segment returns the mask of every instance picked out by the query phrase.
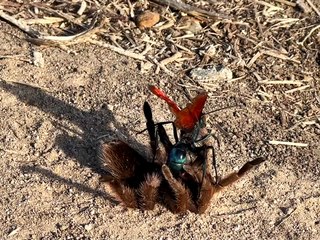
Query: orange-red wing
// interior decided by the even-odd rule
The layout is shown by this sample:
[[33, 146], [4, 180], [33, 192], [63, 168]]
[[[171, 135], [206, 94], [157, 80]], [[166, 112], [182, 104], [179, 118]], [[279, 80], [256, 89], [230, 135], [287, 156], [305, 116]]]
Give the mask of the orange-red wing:
[[180, 111], [180, 107], [167, 96], [163, 91], [156, 87], [152, 85], [149, 85], [148, 87], [150, 91], [160, 98], [166, 101], [169, 106], [170, 109], [173, 114], [177, 116], [177, 113], [178, 115]]
[[186, 107], [187, 108], [188, 108], [191, 113], [192, 111], [193, 116], [199, 121], [202, 114], [203, 109], [206, 102], [208, 96], [206, 92], [199, 93], [196, 97], [191, 100], [191, 103], [188, 103]]
[[194, 98], [192, 99], [191, 103], [188, 103], [186, 107], [176, 114], [176, 118], [175, 123], [176, 127], [186, 131], [192, 131], [197, 122], [200, 120], [202, 113], [207, 97], [207, 93], [203, 92], [198, 95]]
[[175, 123], [176, 127], [185, 131], [190, 132], [191, 132], [198, 121], [200, 120], [202, 112], [203, 109], [207, 98], [207, 93], [205, 92], [201, 93], [191, 100], [191, 103], [188, 103], [186, 107], [181, 110], [178, 105], [169, 98], [163, 91], [156, 87], [152, 85], [149, 85], [149, 90], [157, 96], [162, 99], [166, 101], [171, 111], [176, 117]]

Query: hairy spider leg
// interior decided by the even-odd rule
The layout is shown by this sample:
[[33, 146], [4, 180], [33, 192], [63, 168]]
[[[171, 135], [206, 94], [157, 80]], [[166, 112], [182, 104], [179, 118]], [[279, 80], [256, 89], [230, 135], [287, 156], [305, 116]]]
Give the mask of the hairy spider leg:
[[149, 210], [153, 209], [156, 203], [158, 195], [158, 190], [160, 186], [162, 178], [159, 173], [160, 169], [160, 165], [153, 164], [148, 161], [135, 150], [126, 143], [121, 141], [109, 143], [101, 145], [100, 157], [103, 161], [103, 165], [107, 171], [109, 173], [102, 176], [100, 180], [107, 183], [107, 192], [109, 192], [113, 198], [128, 208], [140, 208], [144, 210]]
[[158, 195], [158, 189], [161, 183], [161, 177], [156, 173], [148, 173], [145, 178], [145, 181], [140, 184], [138, 191], [138, 195], [140, 196], [139, 201], [139, 205], [141, 209], [150, 210], [154, 209]]
[[215, 152], [213, 146], [209, 146], [205, 145], [204, 148], [205, 154], [205, 158], [203, 162], [202, 169], [202, 178], [200, 186], [200, 190], [202, 188], [205, 177], [207, 166], [207, 162], [208, 156], [207, 158], [208, 150], [211, 149], [212, 151], [212, 159], [215, 175], [215, 180], [217, 183], [218, 176], [216, 162]]
[[263, 157], [259, 157], [255, 159], [246, 163], [236, 172], [232, 173], [226, 177], [220, 180], [217, 185], [221, 188], [223, 188], [233, 183], [239, 179], [243, 176], [250, 170], [254, 167], [260, 164], [266, 160], [267, 159]]
[[189, 209], [194, 212], [196, 208], [192, 200], [192, 196], [190, 190], [187, 188], [179, 181], [173, 176], [171, 171], [169, 167], [167, 165], [163, 165], [162, 168], [162, 172], [165, 178], [169, 184], [174, 193], [176, 202], [174, 206], [173, 205], [169, 206], [173, 212], [174, 212], [178, 213], [187, 211]]
[[210, 173], [207, 173], [204, 179], [202, 180], [202, 174], [200, 168], [195, 168], [191, 166], [185, 166], [185, 171], [195, 179], [199, 183], [203, 181], [203, 184], [198, 195], [196, 202], [197, 212], [203, 214], [210, 204], [210, 201], [214, 194], [218, 193], [226, 187], [232, 184], [245, 175], [249, 171], [253, 168], [267, 160], [263, 157], [259, 157], [255, 159], [246, 163], [236, 172], [230, 174], [219, 181], [214, 183]]
[[194, 168], [190, 166], [186, 166], [185, 171], [191, 176], [198, 182], [202, 181], [202, 184], [201, 189], [198, 190], [196, 202], [197, 212], [201, 214], [202, 213], [204, 213], [209, 206], [210, 205], [210, 201], [216, 191], [215, 190], [211, 174], [209, 173], [206, 174], [204, 179], [202, 180], [202, 175], [203, 177], [202, 171], [198, 168]]

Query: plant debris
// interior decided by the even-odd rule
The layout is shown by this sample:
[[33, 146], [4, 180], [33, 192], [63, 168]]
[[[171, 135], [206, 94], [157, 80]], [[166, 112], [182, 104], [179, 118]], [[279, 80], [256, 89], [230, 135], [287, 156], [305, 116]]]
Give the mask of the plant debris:
[[[257, 96], [272, 102], [282, 102], [292, 108], [296, 102], [303, 101], [303, 94], [319, 93], [319, 47], [320, 41], [319, 4], [310, 0], [293, 2], [285, 0], [267, 1], [251, 1], [247, 0], [222, 2], [216, 1], [178, 1], [174, 0], [158, 1], [98, 1], [86, 0], [69, 2], [58, 0], [50, 1], [7, 1], [0, 3], [0, 17], [27, 33], [26, 40], [38, 45], [58, 47], [72, 52], [72, 45], [82, 43], [90, 43], [116, 52], [139, 61], [140, 71], [144, 73], [152, 73], [157, 74], [161, 71], [177, 79], [179, 85], [192, 90], [205, 85], [187, 76], [191, 70], [223, 65], [232, 72], [232, 78], [223, 84], [231, 84], [236, 81], [247, 81], [251, 87], [257, 88]], [[207, 84], [207, 90], [214, 91], [220, 89]], [[299, 91], [300, 99], [294, 97]]]

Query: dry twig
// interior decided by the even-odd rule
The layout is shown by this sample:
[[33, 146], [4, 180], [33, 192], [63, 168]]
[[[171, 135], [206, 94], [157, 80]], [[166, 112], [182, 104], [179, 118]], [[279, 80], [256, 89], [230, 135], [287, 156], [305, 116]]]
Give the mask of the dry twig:
[[223, 14], [218, 13], [214, 11], [212, 11], [210, 12], [187, 4], [180, 1], [174, 0], [150, 0], [152, 1], [162, 5], [165, 5], [175, 9], [186, 13], [193, 16], [198, 17], [212, 18], [216, 19], [217, 18], [228, 19], [231, 18]]
[[66, 45], [71, 44], [77, 43], [82, 41], [86, 41], [84, 39], [91, 36], [98, 31], [100, 26], [101, 26], [103, 21], [100, 19], [100, 12], [97, 12], [91, 22], [87, 29], [81, 32], [74, 35], [66, 36], [46, 36], [41, 34], [40, 32], [36, 31], [28, 26], [27, 26], [23, 20], [18, 20], [0, 10], [0, 16], [12, 24], [17, 27], [22, 31], [26, 33], [30, 36], [30, 37], [26, 39], [33, 43], [39, 45], [45, 45], [58, 46], [62, 44]]
[[277, 52], [269, 50], [270, 51], [264, 50], [263, 53], [264, 54], [277, 58], [284, 60], [286, 60], [294, 62], [300, 64], [301, 62], [295, 59], [291, 58], [290, 58], [284, 54], [280, 52]]
[[93, 44], [103, 47], [116, 52], [122, 55], [124, 55], [128, 57], [143, 61], [147, 61], [145, 57], [146, 56], [140, 55], [142, 54], [137, 54], [133, 52], [125, 50], [115, 46], [97, 40], [89, 39], [88, 41]]
[[306, 89], [310, 87], [310, 85], [306, 85], [296, 88], [285, 91], [286, 94], [291, 93], [293, 93], [297, 91], [301, 91]]
[[301, 42], [297, 42], [298, 45], [304, 45], [304, 42], [311, 36], [313, 32], [320, 28], [320, 24], [318, 25], [317, 25], [313, 28], [311, 30], [307, 35]]
[[316, 12], [318, 16], [320, 16], [320, 12], [318, 8], [317, 10], [317, 7], [313, 4], [311, 0], [306, 0], [312, 9]]
[[306, 147], [309, 145], [305, 143], [303, 143], [289, 142], [285, 141], [281, 141], [271, 140], [273, 141], [269, 141], [268, 140], [269, 144], [278, 145], [282, 145], [293, 146], [302, 147]]
[[5, 13], [4, 11], [0, 10], [0, 18], [2, 18], [4, 19], [13, 25], [17, 27], [22, 31], [26, 33], [31, 37], [33, 38], [37, 38], [41, 35], [40, 34], [39, 32], [34, 30], [22, 22], [23, 21], [18, 20], [11, 16]]
[[268, 84], [277, 85], [282, 84], [297, 85], [301, 85], [303, 84], [302, 81], [298, 81], [286, 80], [269, 80], [265, 81], [259, 81], [260, 84]]
[[296, 7], [297, 4], [286, 0], [274, 0], [274, 1], [285, 4], [286, 5], [293, 7]]

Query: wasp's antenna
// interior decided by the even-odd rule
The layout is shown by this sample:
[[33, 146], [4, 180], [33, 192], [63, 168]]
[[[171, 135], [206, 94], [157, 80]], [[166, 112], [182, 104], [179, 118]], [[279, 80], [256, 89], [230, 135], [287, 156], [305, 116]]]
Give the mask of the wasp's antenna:
[[235, 105], [233, 106], [229, 106], [221, 108], [216, 109], [202, 114], [202, 116], [207, 115], [220, 111], [232, 108], [239, 107], [241, 107], [239, 105]]

